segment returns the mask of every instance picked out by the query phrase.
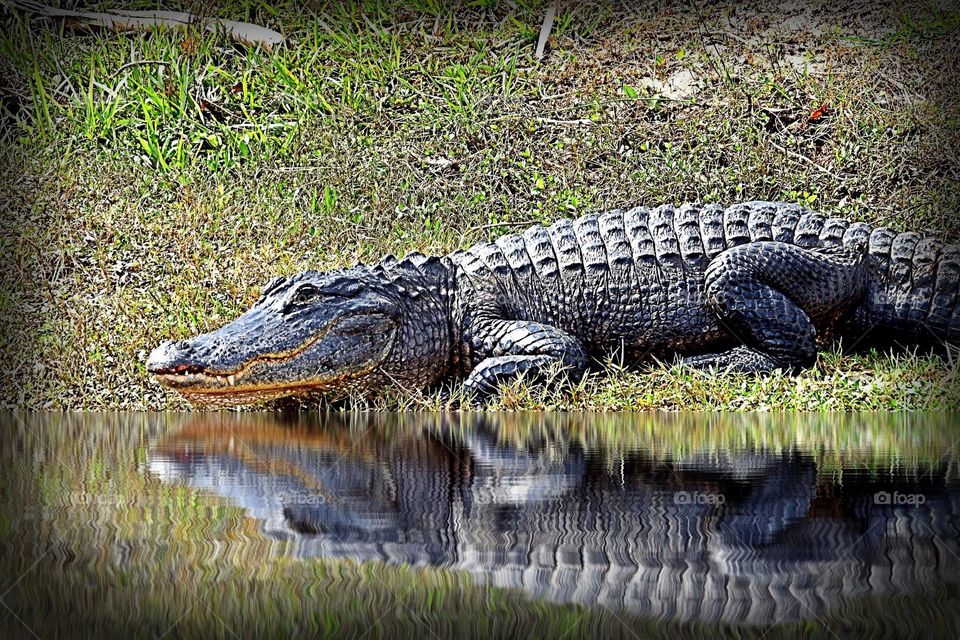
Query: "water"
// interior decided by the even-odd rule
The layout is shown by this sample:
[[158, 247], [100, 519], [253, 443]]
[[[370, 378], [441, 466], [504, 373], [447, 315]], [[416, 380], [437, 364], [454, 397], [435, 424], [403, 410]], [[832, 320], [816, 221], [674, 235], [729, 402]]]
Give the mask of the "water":
[[960, 632], [960, 493], [956, 447], [960, 432], [947, 415], [389, 414], [318, 415], [242, 414], [7, 414], [2, 459], [0, 637], [106, 634], [130, 637], [231, 637], [301, 635], [340, 637], [446, 636], [461, 631], [473, 636], [609, 637], [860, 637], [872, 635], [956, 638]]

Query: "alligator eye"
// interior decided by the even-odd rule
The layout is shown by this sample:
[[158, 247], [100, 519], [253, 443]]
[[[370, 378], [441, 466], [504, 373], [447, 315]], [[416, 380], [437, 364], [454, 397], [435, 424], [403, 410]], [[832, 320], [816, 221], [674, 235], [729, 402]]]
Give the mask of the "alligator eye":
[[297, 288], [291, 300], [292, 303], [297, 304], [303, 304], [315, 301], [317, 298], [322, 296], [322, 292], [316, 286], [309, 284], [304, 284]]

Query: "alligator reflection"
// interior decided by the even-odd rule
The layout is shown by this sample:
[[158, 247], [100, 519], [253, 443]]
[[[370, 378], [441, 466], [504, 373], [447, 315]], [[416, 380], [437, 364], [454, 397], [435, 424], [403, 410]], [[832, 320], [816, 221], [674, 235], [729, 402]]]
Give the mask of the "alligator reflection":
[[595, 604], [665, 618], [757, 624], [811, 618], [852, 599], [873, 596], [931, 593], [959, 580], [958, 515], [960, 491], [952, 458], [909, 469], [863, 464], [825, 473], [813, 454], [793, 447], [781, 452], [733, 448], [686, 454], [655, 452], [641, 445], [623, 445], [615, 453], [580, 438], [559, 437], [556, 425], [539, 424], [518, 437], [479, 417], [407, 417], [369, 415], [347, 426], [327, 417], [310, 426], [251, 418], [236, 428], [214, 423], [194, 424], [163, 440], [151, 451], [150, 470], [165, 480], [185, 482], [225, 497], [261, 521], [264, 534], [289, 541], [283, 548], [296, 555], [450, 567], [467, 571], [486, 584], [524, 589], [529, 595], [561, 602]]

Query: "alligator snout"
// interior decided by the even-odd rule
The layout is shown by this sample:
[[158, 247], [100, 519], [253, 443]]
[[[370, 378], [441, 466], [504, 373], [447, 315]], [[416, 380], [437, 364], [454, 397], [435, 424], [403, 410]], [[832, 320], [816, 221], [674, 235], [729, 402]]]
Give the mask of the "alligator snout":
[[146, 367], [149, 372], [156, 375], [164, 374], [201, 373], [207, 366], [199, 361], [192, 344], [188, 341], [168, 341], [163, 343], [151, 352], [146, 363]]

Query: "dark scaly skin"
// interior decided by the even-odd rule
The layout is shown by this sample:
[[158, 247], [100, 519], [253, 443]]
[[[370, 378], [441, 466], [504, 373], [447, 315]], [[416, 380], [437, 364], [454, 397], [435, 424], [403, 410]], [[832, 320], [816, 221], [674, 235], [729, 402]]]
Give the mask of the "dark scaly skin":
[[221, 329], [181, 343], [166, 343], [152, 353], [147, 367], [163, 381], [198, 402], [232, 404], [318, 391], [336, 394], [394, 383], [405, 389], [421, 389], [453, 375], [464, 375], [466, 388], [480, 396], [495, 391], [499, 384], [520, 374], [537, 378], [560, 366], [576, 379], [596, 360], [613, 354], [628, 363], [677, 354], [690, 366], [763, 374], [777, 369], [798, 371], [815, 363], [818, 341], [841, 337], [848, 346], [874, 345], [893, 337], [903, 344], [958, 343], [960, 332], [957, 292], [960, 279], [960, 248], [916, 235], [830, 218], [788, 203], [749, 202], [724, 208], [718, 205], [639, 207], [538, 226], [438, 258], [415, 255], [328, 273], [309, 272], [273, 282], [250, 311]]

